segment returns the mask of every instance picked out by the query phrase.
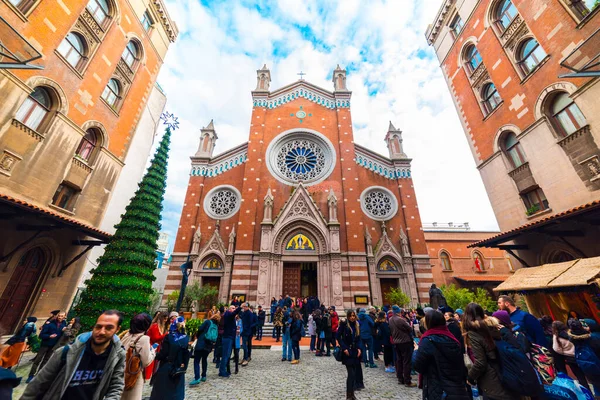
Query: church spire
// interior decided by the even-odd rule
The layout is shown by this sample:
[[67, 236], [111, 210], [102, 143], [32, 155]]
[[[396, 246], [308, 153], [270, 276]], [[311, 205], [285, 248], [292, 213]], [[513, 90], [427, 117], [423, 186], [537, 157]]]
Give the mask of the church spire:
[[348, 91], [347, 87], [346, 86], [346, 70], [342, 69], [339, 64], [338, 64], [336, 68], [333, 72], [333, 78], [332, 78], [334, 85], [334, 91]]
[[394, 160], [402, 159], [406, 159], [407, 157], [403, 150], [403, 146], [402, 131], [396, 128], [390, 120], [389, 124], [388, 131], [385, 138], [391, 159]]
[[207, 127], [203, 127], [201, 130], [199, 147], [194, 157], [211, 158], [213, 153], [216, 142], [218, 138], [214, 126], [212, 118]]
[[270, 71], [267, 67], [265, 63], [264, 65], [261, 69], [257, 70], [257, 86], [255, 90], [256, 91], [261, 91], [268, 92], [269, 90], [271, 80]]

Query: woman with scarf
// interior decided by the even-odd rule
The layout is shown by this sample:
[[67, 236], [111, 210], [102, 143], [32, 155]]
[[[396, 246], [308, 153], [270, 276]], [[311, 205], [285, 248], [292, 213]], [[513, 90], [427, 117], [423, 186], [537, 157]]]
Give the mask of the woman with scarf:
[[[130, 322], [130, 330], [121, 338], [121, 343], [126, 352], [131, 347], [135, 349], [134, 352], [139, 354], [141, 364], [139, 369], [139, 373], [135, 381], [135, 385], [129, 390], [124, 390], [120, 400], [139, 400], [142, 398], [143, 384], [144, 386], [143, 370], [154, 360], [156, 353], [150, 342], [150, 337], [145, 334], [152, 322], [151, 316], [145, 313], [134, 315]], [[135, 374], [136, 372], [133, 367], [129, 365], [129, 359], [126, 359], [125, 374]]]
[[[166, 312], [157, 311], [148, 330], [146, 334], [149, 336], [151, 345], [158, 344], [155, 351], [160, 352], [160, 346], [165, 338], [168, 334], [168, 330], [169, 326], [167, 319], [168, 316]], [[152, 361], [145, 371], [145, 379], [147, 380], [151, 379], [153, 373], [158, 366], [156, 362]]]
[[150, 400], [181, 400], [185, 399], [185, 372], [187, 369], [189, 361], [189, 354], [188, 347], [190, 339], [185, 332], [185, 319], [180, 316], [175, 319], [171, 325], [168, 336], [164, 339], [160, 351], [156, 356], [156, 360], [161, 361], [160, 366], [154, 375], [153, 380], [153, 388], [151, 393]]
[[346, 366], [347, 371], [346, 394], [346, 400], [356, 400], [354, 393], [355, 390], [361, 390], [365, 388], [363, 379], [363, 375], [361, 361], [361, 350], [360, 327], [358, 322], [356, 313], [352, 310], [347, 312], [347, 320], [342, 320], [338, 328], [337, 339], [342, 352], [342, 364]]
[[24, 324], [19, 331], [5, 342], [6, 347], [0, 354], [0, 367], [9, 369], [17, 364], [22, 353], [26, 346], [26, 341], [29, 336], [36, 333], [37, 329], [35, 323], [38, 319], [35, 317], [28, 317], [24, 322]]
[[276, 342], [279, 342], [280, 340], [282, 328], [284, 325], [283, 321], [284, 317], [281, 307], [278, 307], [275, 313], [274, 320], [274, 325], [276, 338]]
[[428, 330], [422, 335], [419, 346], [413, 357], [413, 368], [421, 374], [423, 391], [423, 400], [470, 400], [466, 385], [466, 369], [460, 367], [463, 363], [463, 355], [460, 343], [448, 328], [443, 314], [438, 311], [431, 311], [424, 316]]

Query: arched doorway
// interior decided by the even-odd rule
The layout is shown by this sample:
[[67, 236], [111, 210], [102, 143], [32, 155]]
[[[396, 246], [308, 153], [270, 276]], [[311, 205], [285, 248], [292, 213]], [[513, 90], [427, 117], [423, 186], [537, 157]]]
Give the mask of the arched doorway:
[[45, 253], [41, 247], [34, 247], [23, 254], [16, 265], [8, 283], [0, 297], [0, 335], [12, 334], [18, 326], [21, 318], [28, 307], [29, 301], [39, 282], [48, 263], [48, 259]]

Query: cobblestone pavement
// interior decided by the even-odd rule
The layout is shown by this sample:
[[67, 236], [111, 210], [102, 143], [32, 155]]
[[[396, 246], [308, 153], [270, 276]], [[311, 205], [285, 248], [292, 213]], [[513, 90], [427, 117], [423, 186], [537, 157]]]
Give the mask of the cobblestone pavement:
[[[345, 399], [346, 368], [332, 357], [316, 357], [309, 351], [301, 351], [300, 364], [296, 365], [281, 361], [281, 351], [263, 350], [253, 350], [252, 360], [247, 367], [240, 367], [239, 374], [226, 379], [217, 377], [218, 369], [211, 363], [212, 353], [209, 357], [208, 375], [206, 382], [194, 387], [186, 386], [186, 399], [228, 399], [259, 400], [274, 399], [304, 400], [313, 399]], [[366, 389], [355, 393], [358, 399], [392, 399], [421, 400], [422, 392], [415, 388], [408, 388], [398, 384], [394, 374], [384, 372], [383, 362], [379, 360], [377, 369], [363, 368]], [[193, 380], [193, 365], [189, 365], [186, 382]], [[144, 396], [150, 396], [151, 387], [145, 387]]]

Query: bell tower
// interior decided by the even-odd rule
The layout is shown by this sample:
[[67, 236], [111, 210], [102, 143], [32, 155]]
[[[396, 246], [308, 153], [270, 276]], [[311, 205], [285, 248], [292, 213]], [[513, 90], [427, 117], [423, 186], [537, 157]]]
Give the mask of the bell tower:
[[339, 91], [345, 92], [348, 91], [346, 84], [346, 70], [341, 69], [340, 65], [338, 64], [336, 68], [333, 72], [333, 78], [332, 78], [334, 85], [334, 91], [338, 92]]
[[208, 159], [212, 158], [213, 151], [218, 137], [214, 128], [213, 121], [212, 119], [208, 126], [201, 129], [200, 141], [198, 149], [194, 157], [200, 158], [204, 158]]
[[395, 128], [390, 120], [388, 131], [385, 138], [386, 143], [389, 151], [390, 159], [395, 160], [408, 159], [407, 155], [403, 152], [402, 137], [402, 133], [399, 129]]
[[265, 63], [264, 65], [261, 69], [257, 70], [257, 85], [255, 91], [261, 91], [268, 92], [269, 90], [271, 80], [270, 71], [267, 67]]

